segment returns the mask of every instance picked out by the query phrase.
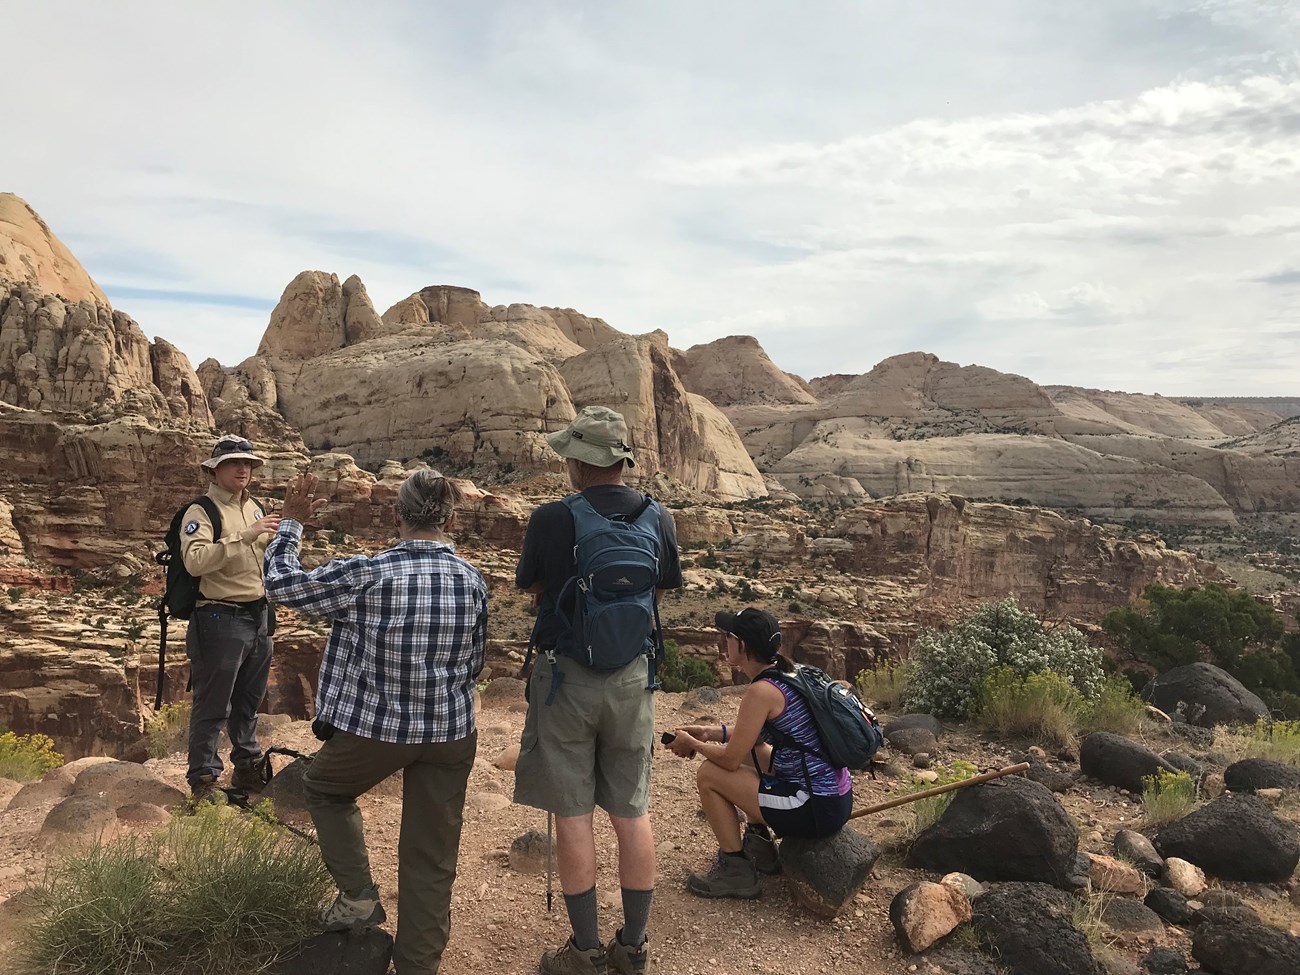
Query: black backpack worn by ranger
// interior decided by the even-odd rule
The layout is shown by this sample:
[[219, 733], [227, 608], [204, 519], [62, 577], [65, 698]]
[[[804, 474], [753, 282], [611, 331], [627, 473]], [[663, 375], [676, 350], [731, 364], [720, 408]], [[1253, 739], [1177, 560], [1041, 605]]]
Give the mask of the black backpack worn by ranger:
[[[164, 537], [165, 548], [154, 556], [155, 561], [166, 570], [165, 588], [158, 604], [158, 614], [160, 626], [160, 641], [155, 710], [161, 708], [165, 679], [167, 621], [169, 617], [188, 621], [200, 597], [200, 579], [187, 572], [182, 557], [183, 518], [189, 509], [197, 504], [206, 513], [212, 526], [214, 541], [221, 539], [223, 528], [222, 519], [215, 501], [204, 494], [181, 506], [176, 512]], [[254, 499], [259, 519], [264, 513], [262, 506]]]

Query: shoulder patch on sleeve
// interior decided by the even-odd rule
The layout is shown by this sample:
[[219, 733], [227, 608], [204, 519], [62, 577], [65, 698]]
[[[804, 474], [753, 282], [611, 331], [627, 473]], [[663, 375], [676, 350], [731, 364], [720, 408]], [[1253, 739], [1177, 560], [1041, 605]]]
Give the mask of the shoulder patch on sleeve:
[[199, 522], [196, 520], [192, 520], [185, 525], [183, 530], [186, 535], [192, 535], [199, 529]]

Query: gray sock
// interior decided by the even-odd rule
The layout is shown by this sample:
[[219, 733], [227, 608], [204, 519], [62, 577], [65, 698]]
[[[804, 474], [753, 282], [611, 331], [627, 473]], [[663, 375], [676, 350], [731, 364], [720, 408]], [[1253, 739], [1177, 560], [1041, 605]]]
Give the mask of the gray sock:
[[599, 947], [601, 943], [599, 933], [597, 910], [596, 890], [594, 885], [588, 891], [577, 895], [564, 895], [565, 905], [573, 932], [573, 940], [575, 947], [581, 950], [588, 950]]
[[643, 890], [621, 888], [624, 924], [620, 934], [620, 941], [626, 946], [635, 948], [640, 946], [645, 940], [654, 888]]

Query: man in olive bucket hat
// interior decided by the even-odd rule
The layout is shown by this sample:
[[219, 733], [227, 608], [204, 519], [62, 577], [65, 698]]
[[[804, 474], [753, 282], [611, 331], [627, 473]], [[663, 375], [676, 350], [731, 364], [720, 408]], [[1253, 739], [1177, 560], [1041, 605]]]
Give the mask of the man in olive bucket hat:
[[212, 521], [200, 503], [191, 504], [181, 522], [181, 552], [186, 571], [199, 579], [199, 599], [188, 624], [186, 644], [191, 667], [192, 696], [187, 780], [197, 800], [210, 796], [224, 767], [217, 748], [221, 728], [225, 725], [231, 742], [232, 788], [259, 792], [262, 785], [259, 766], [262, 754], [256, 734], [256, 714], [266, 692], [272, 654], [271, 618], [263, 586], [263, 557], [268, 542], [279, 526], [280, 515], [263, 513], [248, 493], [253, 471], [264, 462], [246, 438], [223, 436], [200, 465], [210, 481], [206, 494], [220, 515], [221, 537], [214, 538]]
[[[517, 587], [534, 594], [537, 607], [535, 641], [541, 652], [529, 677], [529, 705], [516, 772], [515, 801], [552, 812], [556, 817], [557, 869], [573, 934], [562, 948], [544, 953], [540, 969], [547, 975], [603, 975], [606, 971], [638, 975], [646, 971], [649, 958], [646, 931], [655, 878], [655, 850], [648, 810], [654, 702], [647, 685], [647, 660], [641, 655], [617, 670], [594, 669], [565, 653], [571, 632], [556, 614], [557, 602], [576, 569], [574, 516], [566, 503], [575, 503], [576, 495], [538, 507], [530, 518], [516, 574]], [[648, 513], [649, 499], [623, 484], [623, 468], [635, 464], [623, 415], [602, 406], [585, 407], [566, 429], [547, 435], [549, 445], [566, 460], [570, 484], [601, 517]], [[597, 914], [594, 809], [598, 804], [607, 812], [617, 838], [624, 924], [606, 945], [600, 937]], [[658, 591], [681, 587], [682, 579], [674, 522], [658, 504]], [[565, 605], [565, 620], [575, 619]]]

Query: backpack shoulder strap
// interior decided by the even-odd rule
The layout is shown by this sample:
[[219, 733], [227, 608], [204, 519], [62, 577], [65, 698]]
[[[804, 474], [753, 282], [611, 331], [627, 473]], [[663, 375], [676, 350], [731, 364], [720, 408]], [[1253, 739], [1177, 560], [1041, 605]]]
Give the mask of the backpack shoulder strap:
[[579, 541], [592, 532], [608, 525], [609, 519], [596, 510], [591, 504], [580, 492], [565, 498], [561, 500], [573, 517], [575, 532], [575, 543]]
[[219, 509], [215, 501], [207, 495], [202, 495], [195, 499], [193, 503], [201, 507], [208, 516], [213, 528], [213, 542], [220, 540], [223, 528], [223, 524]]

